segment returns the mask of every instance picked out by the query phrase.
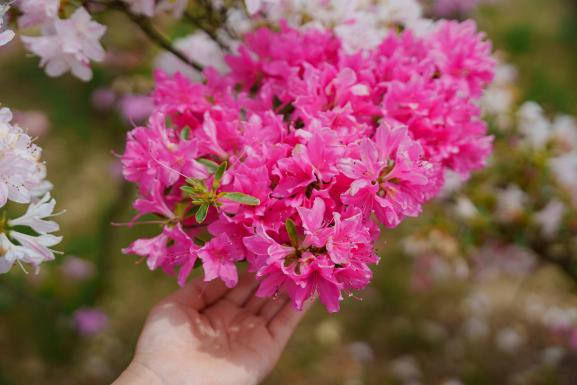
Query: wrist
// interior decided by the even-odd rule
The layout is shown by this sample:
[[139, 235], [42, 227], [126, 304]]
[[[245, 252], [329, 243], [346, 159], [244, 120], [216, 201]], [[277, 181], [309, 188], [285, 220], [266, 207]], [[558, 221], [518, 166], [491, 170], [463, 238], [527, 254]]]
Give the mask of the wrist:
[[148, 367], [136, 361], [132, 361], [129, 365], [120, 376], [112, 385], [166, 385], [166, 382], [158, 375]]

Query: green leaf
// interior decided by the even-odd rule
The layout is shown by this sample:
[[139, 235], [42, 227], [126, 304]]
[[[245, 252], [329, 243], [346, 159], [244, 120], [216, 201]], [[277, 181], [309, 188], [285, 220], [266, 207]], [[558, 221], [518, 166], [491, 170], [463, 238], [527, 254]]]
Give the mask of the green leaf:
[[213, 191], [217, 190], [220, 185], [222, 178], [227, 167], [227, 162], [225, 161], [220, 164], [215, 172], [215, 175], [213, 183]]
[[191, 195], [195, 195], [199, 192], [197, 190], [190, 186], [181, 186], [180, 189], [185, 193]]
[[289, 236], [291, 243], [294, 248], [298, 248], [298, 240], [295, 223], [290, 219], [287, 219], [285, 223], [285, 227]]
[[202, 158], [197, 159], [197, 163], [198, 162], [204, 166], [205, 166], [207, 170], [211, 173], [215, 173], [216, 172], [218, 168], [218, 164], [208, 159]]
[[189, 127], [184, 127], [181, 132], [180, 135], [181, 139], [183, 140], [187, 140], [191, 137], [190, 136], [191, 131]]
[[238, 192], [226, 192], [219, 195], [222, 198], [234, 201], [241, 204], [253, 206], [256, 206], [260, 205], [260, 200], [257, 198], [250, 195]]
[[195, 216], [197, 223], [202, 224], [205, 220], [206, 219], [209, 207], [207, 204], [202, 204], [198, 209]]
[[215, 173], [215, 180], [219, 181], [219, 182], [221, 181], [225, 171], [227, 167], [227, 163], [228, 162], [224, 161], [218, 167]]
[[206, 186], [203, 180], [197, 179], [188, 178], [187, 180], [186, 178], [186, 182], [190, 187], [194, 189], [198, 192], [206, 192], [207, 190]]

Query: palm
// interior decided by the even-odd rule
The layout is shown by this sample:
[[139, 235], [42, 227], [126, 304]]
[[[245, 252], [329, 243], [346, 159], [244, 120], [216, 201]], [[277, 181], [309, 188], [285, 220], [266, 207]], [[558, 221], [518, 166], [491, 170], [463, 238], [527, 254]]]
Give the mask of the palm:
[[134, 363], [145, 367], [166, 384], [211, 384], [252, 385], [262, 380], [272, 369], [302, 315], [292, 309], [290, 304], [281, 299], [262, 299], [254, 296], [255, 282], [246, 275], [235, 289], [228, 290], [221, 283], [213, 282], [206, 285], [196, 282], [170, 296], [153, 309], [140, 338]]

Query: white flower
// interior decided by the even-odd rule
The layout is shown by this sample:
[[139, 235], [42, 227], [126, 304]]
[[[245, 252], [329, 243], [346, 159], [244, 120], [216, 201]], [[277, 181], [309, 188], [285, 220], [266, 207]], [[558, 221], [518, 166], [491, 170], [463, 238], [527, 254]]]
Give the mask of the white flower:
[[408, 355], [399, 357], [392, 361], [391, 365], [391, 369], [395, 377], [401, 381], [406, 382], [416, 380], [421, 377], [421, 371], [418, 365], [417, 360], [413, 357]]
[[555, 141], [558, 146], [565, 150], [573, 151], [577, 151], [577, 120], [573, 117], [565, 115], [558, 115], [553, 122], [553, 136]]
[[464, 331], [468, 338], [473, 339], [472, 340], [485, 338], [490, 332], [490, 328], [484, 318], [471, 316], [464, 324]]
[[519, 348], [524, 344], [524, 338], [515, 330], [511, 328], [505, 328], [498, 333], [496, 337], [496, 343], [498, 348], [507, 353], [513, 353], [519, 350]]
[[458, 216], [463, 219], [471, 219], [478, 215], [479, 213], [476, 207], [472, 201], [468, 197], [460, 196], [457, 200], [455, 207], [455, 211]]
[[504, 222], [512, 221], [522, 214], [524, 209], [524, 204], [527, 200], [527, 194], [516, 185], [510, 185], [505, 189], [498, 190], [496, 195], [497, 199], [496, 215], [498, 219]]
[[457, 379], [450, 379], [443, 383], [442, 385], [463, 385], [463, 383]]
[[553, 158], [549, 159], [549, 166], [558, 182], [569, 191], [573, 199], [577, 204], [577, 152], [569, 152], [569, 153]]
[[54, 260], [54, 250], [50, 249], [50, 247], [54, 246], [61, 242], [62, 238], [61, 236], [57, 236], [50, 234], [41, 234], [36, 236], [25, 234], [15, 231], [10, 231], [9, 236], [20, 244], [19, 250], [23, 255], [20, 259], [24, 262], [31, 264], [37, 267], [43, 262], [46, 261]]
[[106, 27], [92, 20], [89, 13], [81, 6], [67, 19], [56, 19], [51, 25], [47, 25], [43, 30], [44, 35], [36, 37], [25, 36], [21, 38], [29, 50], [41, 58], [41, 66], [45, 67], [46, 73], [50, 76], [55, 77], [70, 71], [79, 78], [86, 81], [91, 79], [92, 73], [90, 66], [90, 61], [103, 61], [105, 53], [100, 43], [100, 39], [106, 31]]
[[29, 203], [34, 196], [34, 191], [42, 184], [46, 174], [45, 167], [40, 161], [40, 157], [41, 151], [39, 147], [33, 144], [31, 138], [19, 127], [11, 124], [12, 114], [10, 110], [3, 107], [0, 111], [0, 207], [2, 207], [10, 200], [19, 203]]
[[49, 248], [59, 243], [62, 238], [49, 234], [43, 234], [36, 236], [27, 235], [12, 231], [8, 235], [18, 243], [12, 242], [5, 233], [0, 233], [0, 274], [8, 272], [16, 262], [30, 264], [34, 266], [37, 272], [39, 267], [42, 262], [54, 259], [54, 251]]
[[448, 169], [444, 171], [444, 182], [443, 186], [439, 195], [439, 199], [444, 199], [448, 198], [463, 187], [464, 180], [462, 176], [456, 172]]
[[261, 0], [245, 0], [245, 4], [249, 15], [253, 15], [260, 11], [263, 1]]
[[385, 0], [378, 3], [375, 8], [380, 21], [385, 24], [393, 22], [409, 26], [413, 23], [422, 18], [422, 7], [416, 0]]
[[515, 93], [515, 81], [517, 77], [517, 70], [513, 65], [499, 63], [495, 71], [495, 76], [493, 82], [486, 90], [481, 101], [482, 106], [485, 112], [495, 117], [499, 128], [503, 129], [510, 126], [511, 117], [514, 103], [516, 98]]
[[155, 8], [155, 0], [121, 0], [129, 6], [131, 12], [135, 14], [143, 15], [149, 17], [154, 16]]
[[577, 310], [572, 308], [563, 308], [556, 306], [551, 306], [544, 311], [541, 315], [543, 324], [547, 327], [554, 330], [559, 330], [571, 328], [575, 327], [577, 320]]
[[364, 13], [357, 13], [352, 21], [338, 25], [334, 29], [337, 36], [342, 40], [343, 46], [347, 52], [352, 53], [362, 50], [374, 48], [380, 44], [388, 32], [387, 30], [378, 27], [379, 20], [375, 14], [362, 12]]
[[[60, 229], [56, 223], [48, 219], [54, 215], [55, 202], [46, 191], [52, 186], [45, 180], [46, 172], [44, 165], [39, 161], [41, 151], [39, 147], [33, 144], [30, 137], [18, 126], [11, 124], [12, 114], [10, 110], [3, 107], [0, 111], [0, 209], [4, 209], [0, 213], [0, 273], [5, 273], [10, 270], [15, 263], [28, 263], [37, 268], [41, 262], [54, 259], [54, 251], [49, 248], [61, 242], [61, 237], [49, 234]], [[8, 201], [19, 203], [30, 203], [25, 214], [17, 218], [6, 220], [5, 206]], [[28, 228], [24, 233], [20, 228]], [[30, 235], [33, 231], [35, 235]]]
[[6, 45], [8, 43], [14, 38], [15, 34], [13, 31], [9, 30], [3, 30], [4, 28], [4, 19], [5, 15], [10, 8], [8, 5], [0, 5], [0, 46]]
[[[336, 0], [332, 1], [320, 0], [246, 0], [245, 3], [250, 16], [260, 12], [268, 20], [274, 22], [285, 20], [292, 26], [308, 26], [332, 29], [342, 39], [345, 49], [351, 52], [373, 48], [381, 42], [383, 38], [396, 29], [396, 25], [402, 25], [415, 29], [420, 33], [429, 30], [431, 23], [421, 17], [422, 9], [417, 0], [386, 0], [382, 1], [364, 0]], [[242, 16], [234, 12], [232, 27], [241, 34], [251, 28], [238, 20]], [[242, 28], [236, 26], [241, 24]]]
[[[195, 61], [205, 67], [212, 66], [220, 72], [225, 72], [228, 68], [224, 60], [224, 53], [217, 43], [212, 40], [204, 31], [198, 31], [188, 36], [174, 41], [174, 45], [191, 60]], [[201, 76], [199, 72], [170, 53], [168, 52], [162, 54], [157, 58], [155, 66], [170, 74], [179, 72], [193, 79], [200, 79]]]
[[562, 347], [549, 347], [544, 349], [541, 356], [541, 360], [545, 365], [553, 367], [557, 367], [563, 358], [565, 354], [565, 349]]
[[549, 202], [545, 208], [539, 212], [535, 214], [534, 221], [541, 226], [543, 235], [547, 238], [553, 237], [557, 232], [561, 224], [566, 208], [563, 202], [556, 200], [552, 200], [554, 201]]
[[14, 32], [10, 30], [5, 30], [7, 31], [0, 32], [0, 46], [6, 45], [8, 43], [14, 38], [15, 34]]
[[21, 251], [18, 247], [11, 243], [5, 234], [0, 233], [0, 274], [3, 274], [11, 270], [12, 266], [16, 261], [21, 259], [23, 255]]
[[30, 204], [25, 214], [18, 218], [7, 221], [9, 226], [28, 226], [38, 233], [51, 233], [59, 230], [59, 226], [56, 222], [46, 219], [54, 216], [53, 212], [56, 204], [55, 200], [51, 198], [50, 194], [47, 193], [37, 202]]
[[551, 136], [552, 132], [550, 122], [544, 115], [542, 108], [536, 102], [525, 102], [520, 108], [517, 114], [519, 121], [519, 130], [523, 135], [531, 146], [536, 149], [540, 149], [544, 148]]
[[60, 0], [44, 0], [40, 1], [36, 0], [18, 0], [16, 4], [18, 8], [22, 13], [18, 20], [19, 26], [23, 28], [39, 25], [57, 18], [60, 5]]
[[180, 18], [186, 9], [189, 0], [164, 0], [159, 3], [156, 8], [156, 12], [168, 12], [166, 11], [172, 12], [172, 16], [175, 18]]

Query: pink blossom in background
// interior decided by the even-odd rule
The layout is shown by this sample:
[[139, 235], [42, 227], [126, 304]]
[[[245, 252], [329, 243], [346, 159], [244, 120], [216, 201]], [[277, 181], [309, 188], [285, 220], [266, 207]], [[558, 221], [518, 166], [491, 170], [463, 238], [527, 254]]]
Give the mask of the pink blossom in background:
[[109, 164], [108, 168], [108, 172], [112, 179], [116, 180], [118, 181], [123, 179], [122, 164], [119, 159], [113, 159]]
[[495, 0], [434, 0], [433, 10], [436, 15], [440, 17], [449, 17], [453, 16], [458, 15], [464, 16], [472, 14], [481, 4], [488, 3]]
[[99, 335], [107, 328], [109, 320], [105, 312], [97, 308], [84, 307], [75, 311], [73, 315], [73, 320], [75, 328], [80, 335], [88, 337]]
[[91, 98], [92, 106], [99, 111], [107, 111], [113, 108], [117, 98], [116, 93], [112, 90], [108, 88], [98, 88], [92, 93]]
[[95, 275], [96, 269], [94, 263], [74, 256], [67, 256], [60, 267], [63, 275], [68, 278], [79, 281], [83, 281], [91, 278]]
[[577, 329], [575, 330], [573, 330], [570, 336], [569, 342], [569, 346], [574, 350], [577, 351]]
[[123, 95], [118, 103], [118, 107], [122, 116], [128, 121], [135, 122], [142, 122], [146, 120], [150, 115], [153, 110], [153, 100], [150, 96], [144, 95]]
[[503, 275], [514, 276], [525, 276], [536, 267], [536, 257], [531, 251], [518, 246], [512, 245], [487, 244], [473, 255], [473, 261], [475, 265], [475, 271], [477, 278], [486, 280], [496, 278]]
[[38, 137], [42, 136], [47, 133], [50, 126], [50, 121], [47, 115], [41, 111], [13, 111], [13, 115], [14, 123], [22, 127], [26, 127], [27, 134], [33, 137]]
[[[365, 288], [373, 277], [370, 267], [379, 261], [373, 246], [379, 234], [379, 224], [394, 228], [406, 218], [419, 215], [425, 203], [439, 194], [447, 169], [456, 172], [463, 178], [484, 165], [492, 146], [477, 103], [485, 86], [492, 81], [494, 65], [490, 45], [472, 22], [442, 22], [436, 23], [430, 35], [419, 37], [410, 30], [388, 35], [376, 48], [352, 54], [334, 32], [312, 28], [296, 30], [283, 23], [277, 32], [264, 27], [248, 34], [236, 53], [225, 57], [229, 72], [207, 68], [203, 74], [207, 81], [193, 81], [178, 73], [171, 76], [158, 70], [152, 105], [137, 97], [126, 104], [145, 115], [151, 110], [147, 123], [128, 133], [126, 150], [122, 158], [124, 177], [139, 187], [139, 198], [133, 203], [139, 217], [153, 213], [160, 216], [164, 224], [158, 236], [137, 240], [123, 252], [146, 257], [150, 270], [159, 268], [177, 276], [181, 285], [200, 259], [206, 280], [221, 279], [231, 288], [238, 280], [237, 262], [245, 260], [260, 281], [257, 296], [273, 296], [282, 291], [290, 296], [296, 310], [316, 294], [329, 312], [338, 312], [343, 295]], [[197, 239], [204, 227], [213, 238], [203, 243]]]

